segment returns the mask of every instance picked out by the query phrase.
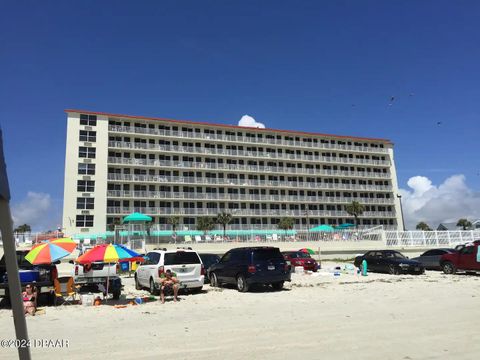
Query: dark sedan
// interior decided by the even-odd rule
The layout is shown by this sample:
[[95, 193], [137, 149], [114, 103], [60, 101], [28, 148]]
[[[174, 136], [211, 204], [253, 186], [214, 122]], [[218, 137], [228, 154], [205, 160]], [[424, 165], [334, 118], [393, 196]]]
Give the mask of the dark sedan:
[[439, 249], [435, 249], [429, 250], [425, 252], [418, 257], [412, 258], [412, 260], [418, 261], [423, 264], [426, 269], [433, 270], [442, 270], [442, 267], [440, 265], [440, 261], [441, 257], [445, 254], [449, 254], [457, 252], [455, 249], [447, 248], [441, 248]]
[[354, 265], [361, 268], [362, 261], [366, 259], [368, 271], [377, 272], [383, 272], [393, 274], [400, 274], [404, 273], [417, 274], [422, 274], [426, 271], [424, 265], [417, 261], [411, 260], [406, 257], [398, 251], [390, 250], [376, 250], [367, 252], [363, 255], [355, 257]]
[[204, 266], [205, 272], [205, 283], [209, 283], [209, 278], [208, 273], [209, 275], [208, 269], [213, 265], [219, 262], [220, 261], [220, 257], [216, 254], [208, 253], [200, 253], [199, 255], [201, 259]]

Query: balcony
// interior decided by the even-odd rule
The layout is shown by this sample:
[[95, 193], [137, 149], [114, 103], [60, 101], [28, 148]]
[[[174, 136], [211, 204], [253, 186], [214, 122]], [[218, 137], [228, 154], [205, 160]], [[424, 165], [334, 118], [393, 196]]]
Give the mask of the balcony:
[[306, 196], [282, 195], [258, 195], [254, 194], [202, 193], [151, 191], [135, 191], [107, 190], [107, 198], [133, 199], [158, 200], [200, 200], [209, 201], [216, 200], [223, 201], [246, 202], [282, 202], [303, 203], [308, 202], [318, 204], [326, 203], [345, 204], [349, 204], [354, 200], [364, 204], [394, 205], [394, 198], [368, 198], [336, 197]]
[[233, 150], [185, 146], [165, 145], [129, 142], [117, 141], [109, 141], [107, 145], [111, 148], [116, 148], [126, 150], [137, 149], [151, 151], [159, 151], [167, 153], [188, 154], [200, 154], [212, 156], [225, 156], [245, 158], [255, 158], [289, 160], [312, 162], [312, 161], [324, 163], [341, 164], [356, 164], [378, 166], [390, 166], [390, 162], [386, 160], [357, 159], [340, 157], [331, 157], [282, 153], [254, 151]]
[[[220, 212], [227, 209], [212, 208], [182, 208], [160, 207], [107, 207], [107, 215], [125, 215], [134, 212], [138, 212], [149, 215], [182, 215], [191, 216], [216, 216]], [[234, 216], [248, 216], [263, 217], [261, 216], [276, 217], [286, 216], [293, 217], [305, 217], [305, 210], [291, 210], [269, 209], [228, 209]], [[351, 217], [347, 212], [342, 211], [308, 210], [309, 217], [336, 217], [347, 218]], [[395, 218], [395, 212], [365, 212], [361, 217], [380, 218]]]
[[369, 178], [390, 179], [390, 173], [369, 172], [316, 169], [285, 167], [278, 167], [251, 165], [227, 164], [219, 164], [199, 162], [178, 161], [164, 160], [141, 159], [118, 157], [108, 157], [108, 164], [120, 164], [125, 165], [164, 168], [206, 170], [216, 170], [234, 172], [268, 173], [308, 175], [336, 176], [349, 177]]
[[109, 131], [115, 133], [132, 134], [136, 134], [166, 138], [186, 140], [185, 139], [210, 141], [233, 143], [241, 143], [287, 147], [324, 150], [332, 150], [352, 152], [368, 153], [387, 154], [388, 148], [357, 146], [325, 143], [316, 142], [290, 141], [282, 139], [272, 139], [264, 137], [262, 138], [232, 135], [228, 135], [208, 134], [191, 132], [173, 131], [155, 129], [109, 125]]
[[368, 191], [383, 191], [392, 192], [392, 186], [368, 185], [332, 183], [323, 183], [284, 181], [259, 180], [243, 179], [211, 178], [202, 178], [182, 176], [139, 175], [125, 174], [108, 174], [108, 181], [135, 182], [178, 185], [179, 184], [202, 184], [206, 185], [244, 187], [244, 186], [257, 187], [270, 187], [295, 188], [325, 190], [345, 190]]

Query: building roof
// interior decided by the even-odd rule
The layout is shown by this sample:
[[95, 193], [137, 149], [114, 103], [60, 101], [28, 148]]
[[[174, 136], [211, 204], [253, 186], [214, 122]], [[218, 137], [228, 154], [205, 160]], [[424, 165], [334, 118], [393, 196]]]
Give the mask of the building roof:
[[235, 125], [231, 125], [216, 123], [201, 122], [197, 121], [172, 119], [166, 118], [150, 117], [120, 114], [73, 109], [65, 109], [65, 113], [76, 113], [123, 118], [130, 119], [163, 121], [181, 124], [188, 124], [210, 126], [226, 128], [243, 129], [264, 132], [281, 132], [283, 133], [313, 136], [319, 136], [346, 139], [352, 139], [370, 141], [377, 141], [389, 144], [393, 144], [390, 140], [379, 138], [369, 138], [365, 137], [349, 136], [329, 134], [309, 132], [300, 131], [284, 130], [268, 128], [260, 128], [246, 127]]

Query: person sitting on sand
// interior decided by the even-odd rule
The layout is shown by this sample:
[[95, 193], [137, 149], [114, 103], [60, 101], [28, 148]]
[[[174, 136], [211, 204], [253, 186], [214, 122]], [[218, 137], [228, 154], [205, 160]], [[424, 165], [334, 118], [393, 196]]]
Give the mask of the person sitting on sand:
[[174, 302], [175, 302], [179, 299], [177, 298], [179, 287], [179, 282], [177, 278], [175, 273], [168, 269], [163, 273], [161, 274], [160, 279], [161, 288], [160, 297], [162, 304], [165, 303], [165, 289], [168, 289], [167, 288], [171, 290], [173, 287], [174, 298]]
[[36, 309], [37, 294], [36, 290], [33, 286], [29, 284], [30, 285], [26, 285], [25, 290], [22, 294], [23, 303], [24, 307], [24, 314], [29, 314], [33, 316], [35, 315]]

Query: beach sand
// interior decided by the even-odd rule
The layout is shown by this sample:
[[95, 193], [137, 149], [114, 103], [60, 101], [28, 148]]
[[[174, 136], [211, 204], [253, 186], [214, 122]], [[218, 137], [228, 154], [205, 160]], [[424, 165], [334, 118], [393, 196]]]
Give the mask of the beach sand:
[[[117, 309], [110, 305], [95, 307], [71, 306], [47, 307], [44, 315], [27, 318], [30, 339], [65, 339], [69, 341], [69, 348], [32, 348], [33, 359], [82, 359], [95, 357], [122, 359], [144, 359], [149, 358], [184, 359], [282, 359], [287, 357], [320, 359], [475, 359], [480, 357], [480, 276], [470, 275], [449, 276], [439, 272], [430, 271], [421, 276], [370, 274], [366, 277], [344, 274], [336, 277], [326, 271], [316, 275], [292, 274], [292, 280], [283, 291], [255, 291], [241, 294], [232, 288], [212, 288], [206, 284], [203, 294], [181, 295], [178, 303], [170, 301], [162, 305], [159, 301]], [[15, 335], [11, 310], [0, 309], [0, 339], [13, 339]], [[148, 293], [134, 290], [132, 278], [124, 278], [125, 292], [129, 298]], [[15, 349], [1, 349], [0, 358], [15, 358], [17, 354]], [[324, 269], [333, 266], [326, 262]]]

